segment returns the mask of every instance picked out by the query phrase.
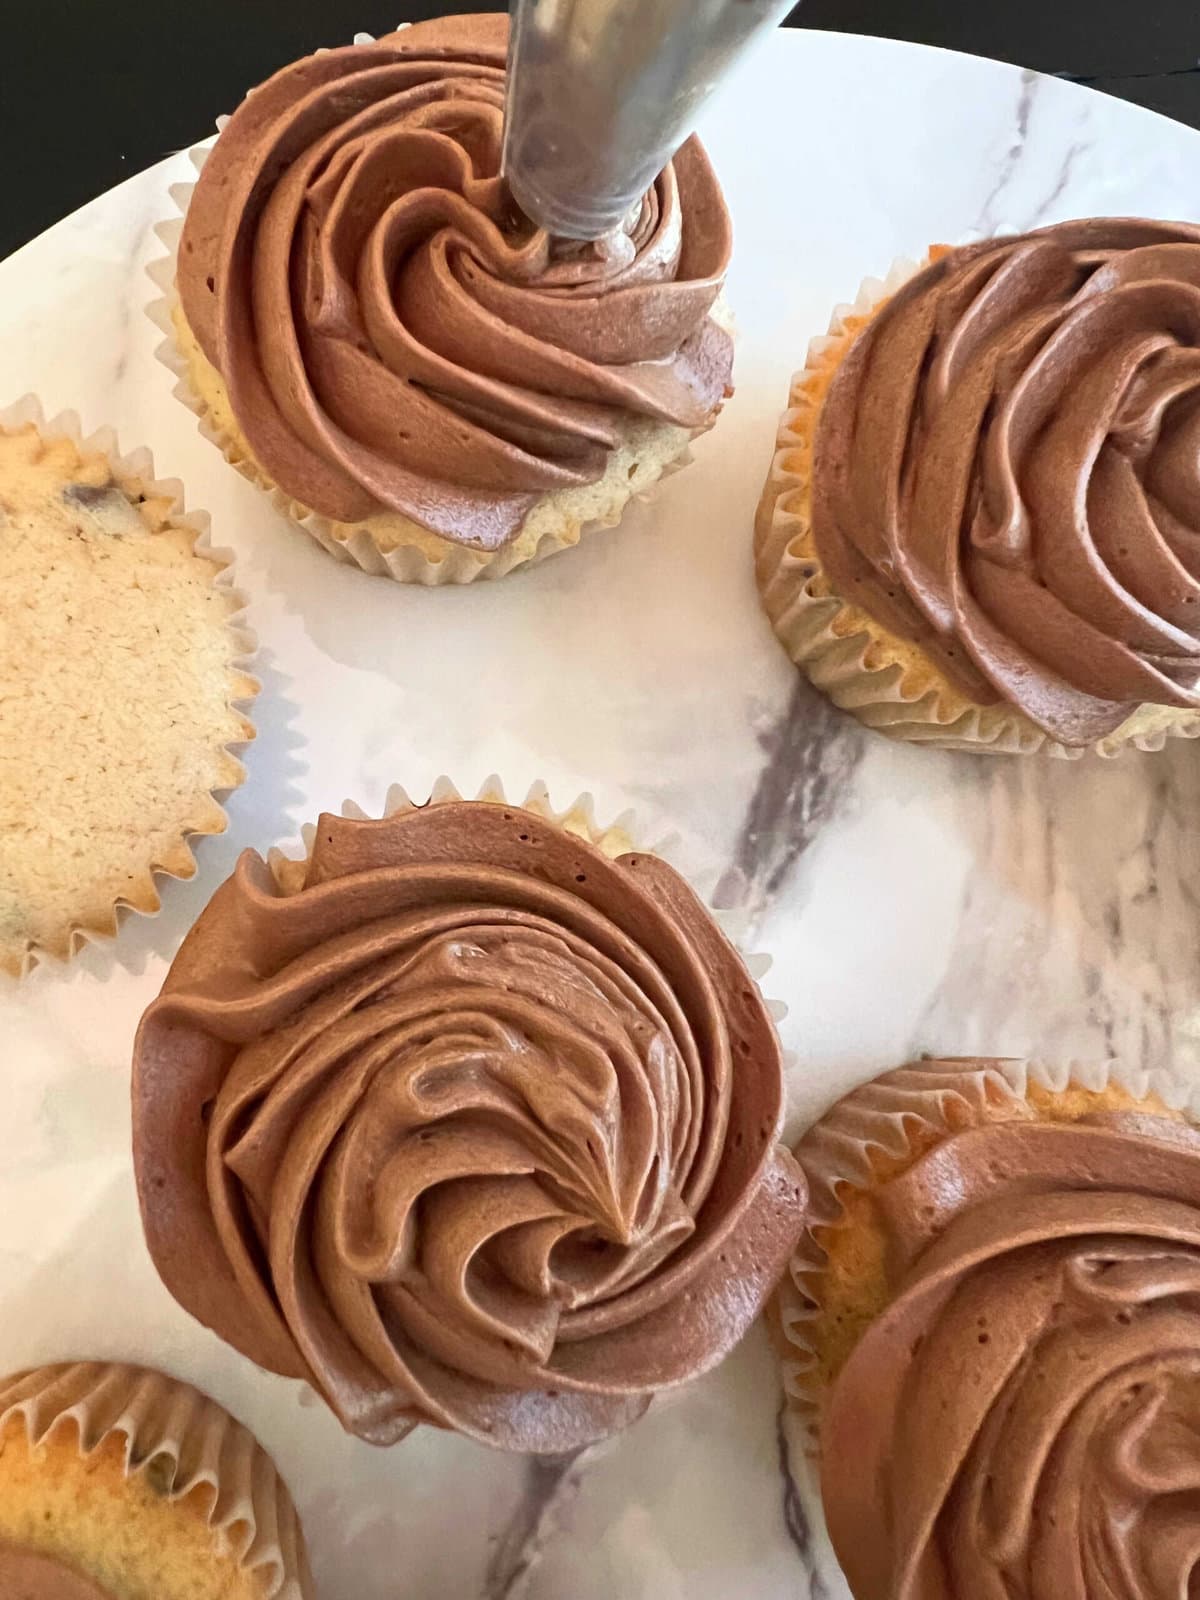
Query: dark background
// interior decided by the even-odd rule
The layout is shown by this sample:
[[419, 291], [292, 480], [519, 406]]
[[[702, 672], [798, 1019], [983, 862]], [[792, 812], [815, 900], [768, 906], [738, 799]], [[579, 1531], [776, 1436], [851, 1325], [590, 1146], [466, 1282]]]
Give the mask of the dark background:
[[[232, 110], [245, 90], [284, 63], [321, 45], [348, 43], [357, 29], [378, 33], [417, 17], [489, 8], [485, 0], [87, 0], [0, 0], [0, 12], [14, 8], [0, 65], [0, 147], [6, 154], [0, 190], [0, 257], [94, 195], [172, 151], [206, 136], [219, 112]], [[1074, 78], [1200, 126], [1200, 0], [827, 0], [802, 0], [792, 18], [800, 26], [882, 34], [996, 57]]]

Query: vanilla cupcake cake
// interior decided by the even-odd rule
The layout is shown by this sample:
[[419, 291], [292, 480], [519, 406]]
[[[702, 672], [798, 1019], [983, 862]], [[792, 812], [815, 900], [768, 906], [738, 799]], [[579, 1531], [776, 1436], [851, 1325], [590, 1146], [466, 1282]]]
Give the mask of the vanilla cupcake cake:
[[169, 322], [187, 397], [225, 454], [334, 554], [380, 574], [428, 584], [494, 576], [574, 544], [589, 527], [616, 522], [629, 501], [684, 457], [692, 436], [712, 425], [729, 390], [733, 347], [718, 304], [731, 247], [729, 216], [709, 163], [695, 139], [684, 145], [616, 235], [594, 245], [552, 240], [518, 213], [500, 176], [508, 23], [504, 16], [476, 15], [420, 23], [375, 41], [322, 52], [289, 66], [253, 92], [225, 125], [190, 199], [173, 270], [177, 297]]
[[259, 687], [240, 665], [251, 641], [234, 624], [242, 602], [225, 582], [225, 562], [202, 548], [206, 519], [183, 514], [178, 484], [154, 481], [148, 455], [119, 457], [110, 434], [82, 443], [69, 418], [46, 426], [30, 405], [0, 417], [0, 578], [4, 609], [0, 651], [0, 970], [19, 975], [42, 956], [67, 957], [84, 938], [114, 934], [121, 905], [152, 913], [159, 905], [155, 874], [189, 878], [196, 868], [189, 837], [222, 831], [226, 817], [216, 797], [242, 782], [243, 768], [229, 748], [253, 738], [253, 727], [240, 707]]
[[1010, 1600], [1176, 1600], [1193, 1589], [1200, 1553], [1195, 1497], [1200, 1470], [1200, 1132], [1139, 1074], [1124, 1082], [1114, 1068], [1056, 1072], [1015, 1061], [966, 1059], [918, 1061], [852, 1091], [806, 1134], [796, 1149], [812, 1190], [808, 1225], [780, 1295], [786, 1386], [812, 1430], [829, 1533], [856, 1600], [959, 1600], [992, 1594]]

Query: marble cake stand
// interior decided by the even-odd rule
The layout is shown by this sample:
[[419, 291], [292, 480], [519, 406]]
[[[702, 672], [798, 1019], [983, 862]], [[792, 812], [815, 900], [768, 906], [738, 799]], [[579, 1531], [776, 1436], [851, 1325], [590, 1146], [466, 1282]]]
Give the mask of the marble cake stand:
[[87, 429], [110, 421], [213, 514], [215, 540], [235, 547], [261, 646], [260, 734], [225, 837], [200, 842], [197, 879], [167, 886], [161, 916], [127, 922], [118, 941], [0, 990], [4, 1117], [0, 1188], [0, 1370], [88, 1353], [148, 1359], [204, 1386], [258, 1430], [297, 1490], [325, 1600], [397, 1600], [438, 1595], [496, 1600], [788, 1600], [846, 1595], [790, 1444], [774, 1363], [760, 1331], [716, 1374], [655, 1410], [622, 1440], [569, 1460], [512, 1460], [426, 1429], [389, 1454], [349, 1439], [296, 1385], [264, 1376], [193, 1324], [160, 1287], [141, 1244], [128, 1149], [128, 1064], [134, 1028], [185, 931], [243, 846], [269, 847], [348, 795], [372, 810], [397, 779], [418, 796], [444, 771], [467, 787], [498, 771], [516, 793], [541, 776], [562, 801], [591, 789], [603, 817], [633, 807], [650, 837], [676, 830], [679, 858], [743, 904], [750, 944], [775, 958], [767, 988], [786, 1001], [794, 1127], [861, 1078], [924, 1050], [1118, 1058], [1200, 1072], [1200, 746], [1075, 764], [969, 758], [894, 747], [862, 731], [799, 683], [756, 605], [749, 528], [793, 366], [862, 277], [934, 242], [1099, 212], [1200, 218], [1200, 135], [1112, 99], [998, 64], [878, 40], [795, 32], [769, 40], [708, 117], [704, 130], [734, 211], [738, 248], [728, 290], [741, 322], [736, 398], [687, 471], [617, 530], [529, 574], [459, 592], [406, 590], [338, 565], [285, 523], [202, 441], [153, 353], [158, 335], [145, 316], [154, 223], [172, 213], [167, 186], [192, 174], [176, 155], [85, 207], [0, 266], [0, 402], [34, 389], [50, 411], [77, 408]]

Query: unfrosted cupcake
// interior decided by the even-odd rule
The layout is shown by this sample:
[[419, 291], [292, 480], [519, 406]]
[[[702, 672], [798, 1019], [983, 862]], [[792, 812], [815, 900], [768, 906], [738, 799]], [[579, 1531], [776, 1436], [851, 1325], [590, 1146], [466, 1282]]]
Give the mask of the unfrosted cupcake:
[[498, 575], [574, 544], [592, 526], [615, 523], [630, 499], [683, 459], [692, 436], [712, 425], [729, 390], [733, 345], [717, 304], [731, 248], [730, 223], [718, 184], [698, 142], [686, 143], [618, 233], [594, 246], [550, 239], [520, 216], [499, 177], [508, 26], [503, 16], [477, 14], [418, 24], [372, 42], [321, 52], [284, 69], [251, 94], [222, 130], [189, 201], [174, 272], [178, 293], [171, 322], [187, 396], [226, 455], [335, 555], [397, 579], [435, 584]]
[[269, 865], [249, 851], [200, 917], [140, 1027], [134, 1061], [134, 1159], [147, 1243], [164, 1282], [184, 1307], [262, 1367], [312, 1383], [351, 1432], [387, 1445], [425, 1421], [506, 1449], [561, 1452], [616, 1432], [642, 1415], [653, 1395], [715, 1366], [755, 1319], [796, 1244], [803, 1218], [803, 1186], [793, 1159], [777, 1145], [784, 1097], [779, 1046], [765, 1005], [738, 955], [681, 877], [659, 858], [632, 851], [624, 834], [596, 831], [579, 808], [559, 817], [534, 796], [526, 807], [449, 797], [375, 821], [322, 816], [305, 861]]
[[121, 457], [110, 431], [81, 439], [76, 419], [65, 415], [48, 424], [29, 400], [0, 415], [0, 764], [0, 971], [20, 975], [42, 957], [69, 957], [85, 939], [114, 934], [123, 905], [147, 914], [159, 908], [156, 874], [186, 879], [196, 871], [191, 837], [223, 831], [227, 820], [218, 798], [242, 782], [244, 769], [230, 748], [254, 738], [243, 707], [259, 688], [242, 666], [253, 640], [236, 625], [243, 602], [229, 584], [228, 560], [208, 546], [206, 517], [184, 514], [179, 483], [156, 481], [148, 452]]
[[1048, 1072], [1019, 1062], [965, 1059], [914, 1063], [851, 1092], [802, 1139], [797, 1151], [812, 1190], [809, 1226], [780, 1295], [787, 1385], [815, 1430], [826, 1522], [856, 1600], [923, 1600], [995, 1594], [1014, 1600], [1109, 1595], [1126, 1600], [1171, 1600], [1188, 1592], [1200, 1555], [1193, 1501], [1200, 1460], [1200, 1134], [1139, 1076], [1124, 1084], [1110, 1069]]
[[315, 1593], [296, 1511], [272, 1462], [250, 1433], [215, 1403], [191, 1387], [142, 1368], [108, 1363], [73, 1363], [41, 1368], [0, 1380], [0, 1594], [7, 1600], [310, 1600]]
[[866, 286], [855, 308], [840, 312], [795, 380], [756, 525], [757, 570], [765, 607], [789, 654], [836, 703], [891, 737], [984, 752], [1112, 752], [1128, 744], [1157, 749], [1169, 734], [1200, 734], [1200, 321], [1196, 301], [1200, 227], [1181, 223], [1096, 218], [932, 254], [924, 269]]

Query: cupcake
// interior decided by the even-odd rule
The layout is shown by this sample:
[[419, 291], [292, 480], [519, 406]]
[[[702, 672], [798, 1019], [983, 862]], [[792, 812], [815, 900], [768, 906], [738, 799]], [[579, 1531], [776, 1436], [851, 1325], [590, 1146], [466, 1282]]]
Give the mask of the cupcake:
[[389, 1445], [425, 1421], [507, 1450], [560, 1453], [614, 1433], [639, 1417], [653, 1396], [716, 1365], [755, 1319], [796, 1245], [803, 1219], [804, 1189], [792, 1157], [777, 1146], [784, 1100], [780, 1052], [768, 1011], [740, 958], [683, 879], [659, 858], [634, 851], [621, 833], [597, 833], [579, 808], [557, 817], [535, 793], [526, 806], [451, 796], [377, 820], [323, 815], [303, 861], [268, 863], [249, 851], [197, 921], [140, 1027], [133, 1060], [134, 1161], [147, 1245], [166, 1286], [186, 1309], [263, 1368], [311, 1383], [350, 1432]]
[[804, 1137], [797, 1151], [812, 1191], [809, 1224], [781, 1296], [788, 1388], [816, 1428], [823, 1500], [830, 1534], [856, 1600], [911, 1600], [992, 1595], [1022, 1600], [1067, 1596], [1163, 1600], [1188, 1593], [1200, 1553], [1195, 1497], [1200, 1451], [1200, 1133], [1142, 1078], [1123, 1085], [1107, 1068], [1074, 1077], [1006, 1061], [966, 1059], [915, 1062], [852, 1092]]
[[718, 303], [732, 242], [722, 194], [700, 144], [689, 140], [616, 233], [595, 244], [551, 239], [519, 214], [500, 176], [508, 23], [502, 16], [476, 14], [417, 24], [378, 40], [316, 54], [284, 69], [251, 94], [224, 127], [192, 193], [159, 318], [171, 335], [183, 393], [225, 455], [334, 555], [399, 580], [436, 584], [499, 575], [577, 543], [588, 528], [616, 523], [628, 502], [685, 457], [690, 439], [712, 425], [729, 390], [733, 344]]
[[253, 738], [253, 728], [238, 706], [258, 691], [240, 663], [252, 641], [234, 625], [243, 602], [229, 586], [225, 560], [207, 546], [207, 518], [183, 515], [179, 483], [155, 481], [149, 453], [122, 458], [108, 432], [83, 441], [72, 416], [45, 425], [33, 401], [0, 414], [0, 576], [5, 612], [0, 648], [0, 970], [19, 976], [42, 956], [67, 957], [87, 938], [115, 934], [119, 906], [152, 913], [160, 907], [155, 874], [189, 878], [196, 871], [189, 836], [220, 832], [227, 821], [216, 797], [241, 783], [244, 771], [228, 748]]
[[0, 1593], [8, 1600], [308, 1600], [314, 1592], [302, 1533], [292, 1501], [272, 1462], [251, 1434], [217, 1404], [187, 1385], [139, 1367], [102, 1363], [73, 1363], [42, 1368], [0, 1380]]
[[1168, 735], [1200, 735], [1200, 314], [1196, 299], [1200, 226], [1099, 218], [934, 253], [915, 275], [867, 285], [855, 309], [839, 313], [794, 383], [756, 525], [757, 574], [765, 608], [789, 654], [833, 701], [888, 736], [946, 747], [995, 752], [1112, 753], [1126, 745], [1159, 749]]

